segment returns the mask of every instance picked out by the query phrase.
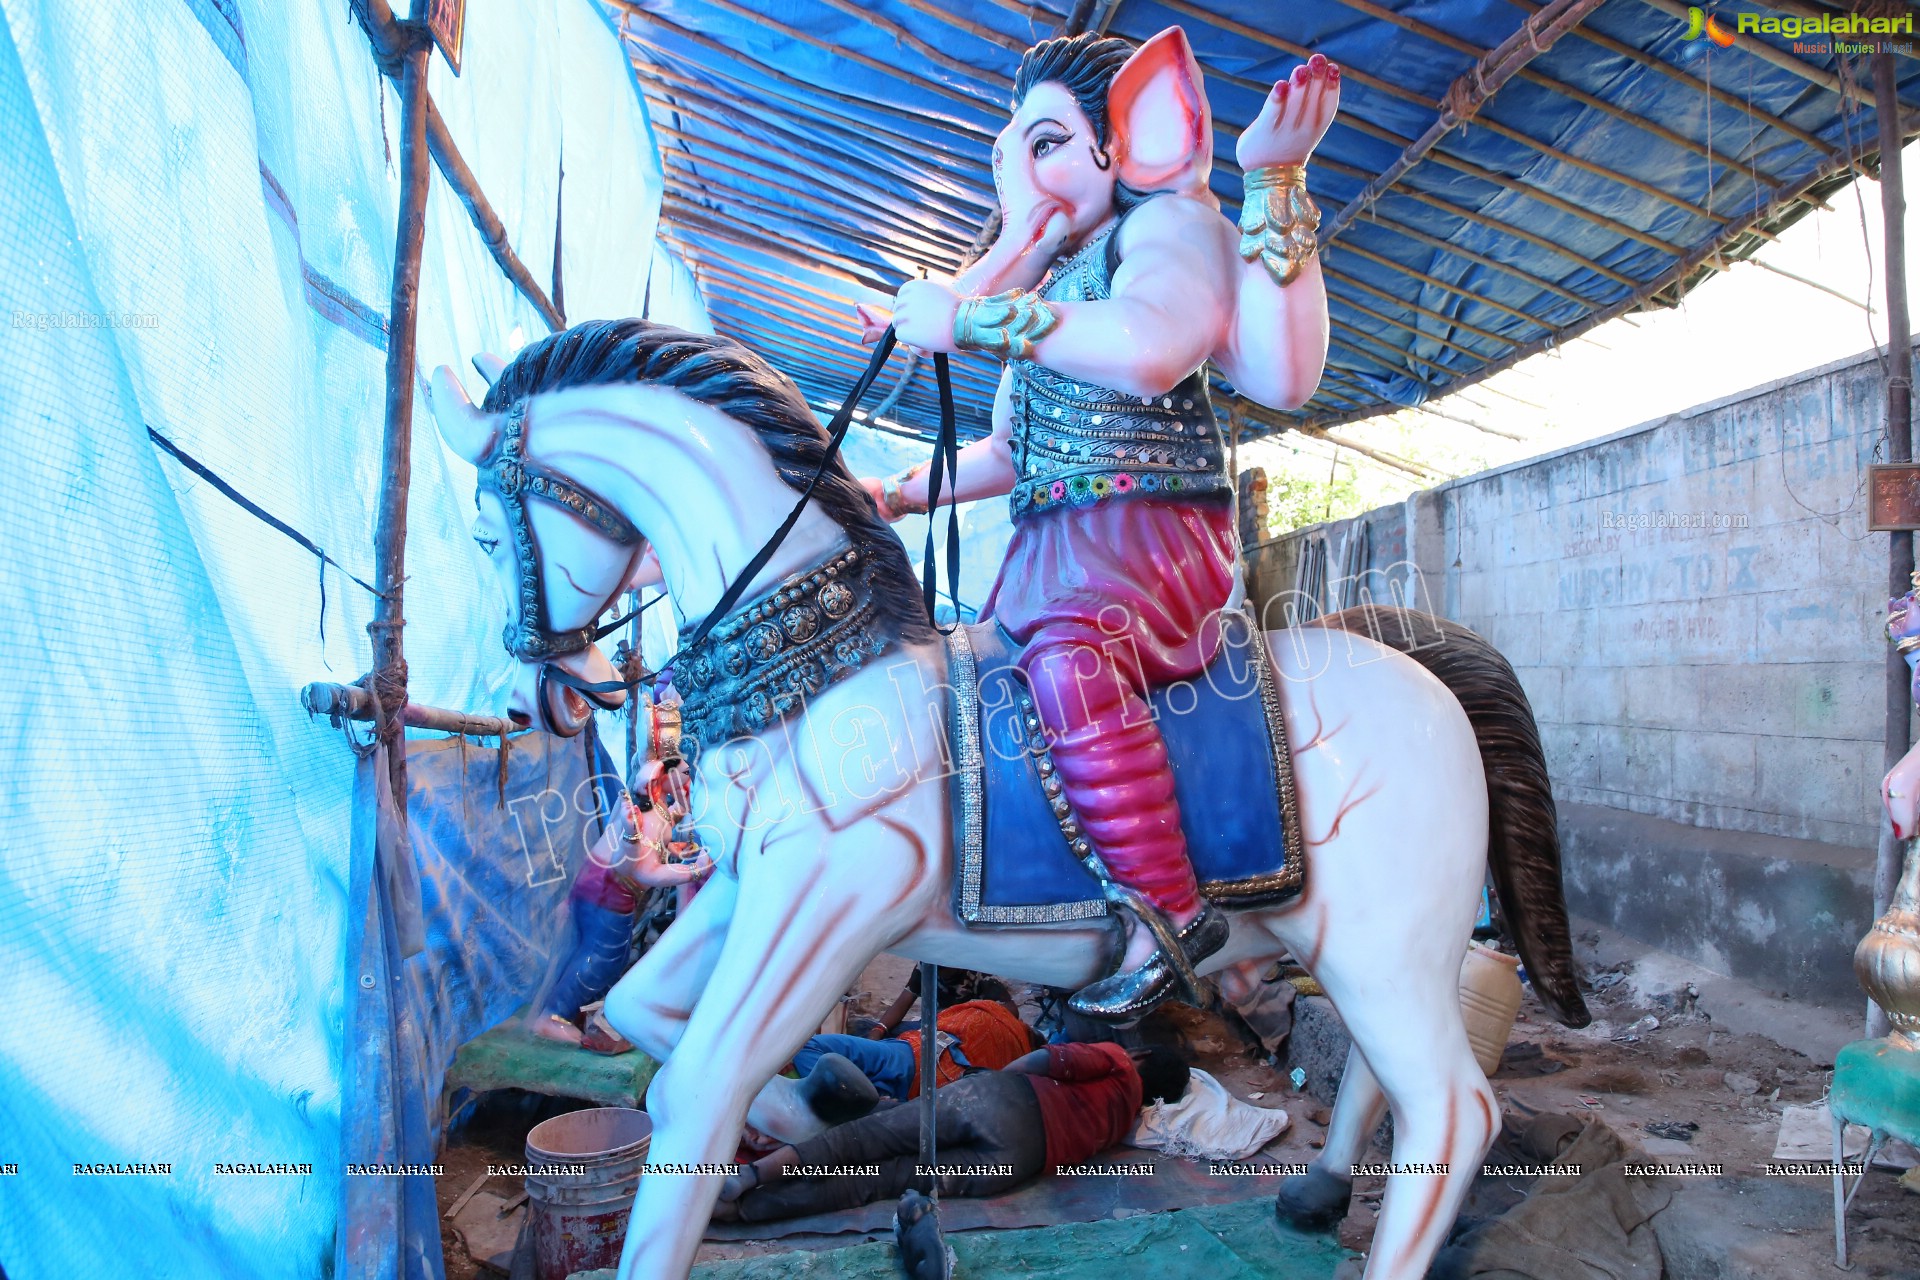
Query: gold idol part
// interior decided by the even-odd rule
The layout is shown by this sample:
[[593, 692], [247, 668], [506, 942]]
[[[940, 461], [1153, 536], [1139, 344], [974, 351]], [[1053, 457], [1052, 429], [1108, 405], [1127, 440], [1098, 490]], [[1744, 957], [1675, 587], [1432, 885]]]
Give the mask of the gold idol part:
[[963, 299], [955, 313], [954, 334], [956, 345], [962, 350], [990, 353], [1006, 360], [1032, 360], [1035, 345], [1057, 326], [1060, 318], [1052, 306], [1031, 291], [1009, 291], [1000, 294]]
[[1244, 176], [1244, 195], [1240, 218], [1239, 254], [1245, 262], [1261, 261], [1277, 284], [1284, 287], [1295, 280], [1308, 260], [1317, 254], [1320, 210], [1308, 193], [1305, 165], [1273, 165], [1248, 170]]
[[887, 516], [891, 519], [897, 519], [906, 515], [926, 513], [928, 507], [922, 502], [912, 502], [905, 496], [902, 486], [928, 469], [928, 464], [920, 463], [905, 469], [882, 481], [882, 494]]

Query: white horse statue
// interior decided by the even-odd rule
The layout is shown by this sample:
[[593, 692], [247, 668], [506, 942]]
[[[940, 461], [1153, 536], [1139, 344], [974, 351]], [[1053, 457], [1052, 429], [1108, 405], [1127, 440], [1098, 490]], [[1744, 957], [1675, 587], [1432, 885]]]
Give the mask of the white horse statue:
[[[1069, 989], [1098, 978], [1114, 954], [1104, 921], [970, 929], [956, 916], [947, 742], [948, 648], [925, 620], [908, 558], [866, 493], [836, 458], [794, 527], [709, 643], [750, 643], [755, 623], [802, 596], [858, 624], [855, 637], [792, 680], [797, 697], [751, 708], [738, 737], [701, 736], [693, 803], [718, 871], [690, 907], [610, 994], [605, 1015], [622, 1034], [662, 1064], [647, 1094], [655, 1132], [619, 1266], [622, 1280], [686, 1276], [723, 1179], [713, 1168], [731, 1161], [746, 1125], [791, 1142], [821, 1128], [782, 1068], [876, 955], [883, 952]], [[1325, 1148], [1311, 1173], [1281, 1190], [1280, 1216], [1298, 1222], [1337, 1218], [1384, 1104], [1395, 1116], [1393, 1163], [1447, 1171], [1390, 1177], [1365, 1275], [1370, 1280], [1422, 1277], [1497, 1131], [1496, 1100], [1464, 1033], [1456, 986], [1490, 856], [1502, 904], [1538, 994], [1566, 1022], [1586, 1020], [1571, 966], [1552, 807], [1531, 712], [1505, 660], [1466, 629], [1420, 615], [1429, 642], [1408, 658], [1352, 612], [1266, 636], [1293, 761], [1305, 855], [1305, 892], [1280, 908], [1235, 913], [1229, 943], [1201, 966], [1208, 973], [1292, 954], [1323, 986], [1354, 1040]], [[791, 381], [735, 342], [629, 320], [583, 324], [524, 348], [476, 408], [449, 369], [435, 372], [430, 399], [444, 441], [481, 470], [476, 535], [519, 613], [506, 642], [521, 661], [510, 714], [577, 734], [595, 703], [620, 705], [614, 668], [591, 641], [596, 623], [652, 553], [683, 624], [703, 619], [786, 516], [824, 456], [827, 436]], [[715, 711], [689, 704], [690, 723]]]

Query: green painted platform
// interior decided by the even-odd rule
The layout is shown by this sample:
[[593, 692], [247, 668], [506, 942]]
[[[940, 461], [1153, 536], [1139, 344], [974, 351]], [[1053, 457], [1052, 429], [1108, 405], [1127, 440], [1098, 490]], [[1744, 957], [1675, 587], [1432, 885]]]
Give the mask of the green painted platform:
[[[1109, 1221], [1017, 1230], [963, 1232], [949, 1236], [962, 1277], [1030, 1277], [1036, 1280], [1114, 1280], [1118, 1277], [1149, 1276], [1154, 1280], [1327, 1280], [1350, 1254], [1326, 1235], [1308, 1235], [1281, 1228], [1274, 1218], [1271, 1197]], [[835, 1250], [787, 1253], [704, 1264], [693, 1269], [693, 1280], [900, 1280], [892, 1243], [873, 1242]], [[614, 1280], [613, 1270], [580, 1273], [571, 1280]]]
[[517, 1016], [461, 1046], [446, 1076], [446, 1089], [464, 1088], [477, 1092], [514, 1088], [549, 1096], [578, 1099], [607, 1106], [641, 1107], [645, 1092], [658, 1067], [652, 1059], [638, 1051], [609, 1057], [531, 1035], [523, 1029], [522, 1019]]

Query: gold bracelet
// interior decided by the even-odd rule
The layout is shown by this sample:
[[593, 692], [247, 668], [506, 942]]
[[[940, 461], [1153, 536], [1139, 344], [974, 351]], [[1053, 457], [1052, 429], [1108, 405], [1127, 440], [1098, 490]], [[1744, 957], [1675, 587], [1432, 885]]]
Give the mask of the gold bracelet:
[[1264, 166], [1249, 170], [1244, 174], [1244, 197], [1241, 211], [1239, 253], [1245, 262], [1262, 261], [1277, 284], [1284, 287], [1295, 280], [1307, 261], [1318, 252], [1317, 232], [1322, 213], [1308, 193], [1305, 164]]
[[911, 514], [925, 514], [928, 509], [925, 503], [915, 503], [907, 498], [903, 490], [903, 485], [927, 470], [928, 464], [922, 463], [905, 469], [882, 481], [882, 497], [887, 509], [885, 514], [892, 520]]
[[1057, 326], [1060, 317], [1053, 307], [1033, 292], [1009, 291], [1001, 294], [963, 299], [955, 312], [954, 335], [956, 346], [962, 350], [985, 352], [1007, 360], [1032, 360], [1035, 345]]

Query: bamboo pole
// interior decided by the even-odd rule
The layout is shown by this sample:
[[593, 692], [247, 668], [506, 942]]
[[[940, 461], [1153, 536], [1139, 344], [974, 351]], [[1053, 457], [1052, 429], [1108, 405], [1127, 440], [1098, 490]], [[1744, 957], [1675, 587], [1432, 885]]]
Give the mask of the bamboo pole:
[[[1417, 339], [1426, 339], [1477, 360], [1486, 359], [1485, 355], [1433, 333], [1424, 332], [1413, 325], [1360, 303], [1345, 295], [1329, 291], [1329, 301], [1337, 302], [1372, 318], [1410, 333]], [[1419, 315], [1432, 319], [1445, 326], [1462, 328], [1472, 332], [1471, 328], [1442, 315], [1406, 302], [1380, 290], [1372, 290], [1369, 286], [1358, 285], [1362, 290], [1376, 294], [1393, 305], [1404, 307]], [[1333, 272], [1324, 268], [1325, 274], [1345, 284], [1358, 284], [1351, 277], [1335, 276]], [[1510, 339], [1491, 337], [1492, 341], [1509, 348], [1519, 344]], [[1476, 332], [1475, 336], [1485, 336]]]
[[[1618, 184], [1699, 217], [1711, 219], [1713, 215], [1703, 207], [1653, 185], [1569, 153], [1481, 115], [1474, 116], [1473, 124], [1568, 166]], [[1360, 116], [1350, 107], [1345, 107], [1333, 120], [1336, 127], [1344, 127], [1400, 148], [1410, 147], [1414, 141]], [[1437, 147], [1429, 155], [1435, 162], [1486, 180], [1492, 171]], [[1201, 61], [1200, 65], [1207, 76], [1264, 96], [1267, 86]], [[1225, 120], [1216, 114], [1215, 123], [1238, 134], [1248, 126]], [[1532, 189], [1532, 185], [1519, 179], [1505, 179], [1519, 184], [1517, 189]]]
[[1423, 282], [1443, 291], [1506, 314], [1535, 327], [1551, 329], [1552, 325], [1525, 311], [1506, 305], [1484, 295], [1444, 281], [1410, 267], [1391, 258], [1359, 247], [1350, 241], [1342, 244], [1339, 253], [1361, 258]]
[[[891, 119], [959, 136], [976, 145], [983, 140], [978, 131], [942, 117], [928, 115], [875, 100], [864, 99], [805, 82], [769, 64], [757, 60], [738, 49], [728, 47], [704, 35], [678, 25], [624, 0], [605, 0], [626, 15], [646, 18], [649, 23], [696, 47], [745, 66], [773, 81], [806, 95], [846, 106], [849, 121], [867, 120], [871, 129], [890, 131], [878, 121]], [[678, 59], [684, 56], [628, 27], [622, 33], [627, 42], [659, 56]], [[973, 156], [959, 156], [929, 140], [895, 132], [894, 136], [961, 163], [978, 163]], [[701, 65], [701, 71], [752, 92], [766, 91], [716, 67]]]
[[413, 32], [402, 56], [400, 190], [389, 312], [382, 475], [375, 535], [375, 579], [380, 592], [369, 631], [373, 644], [373, 669], [369, 684], [379, 700], [380, 718], [376, 734], [385, 745], [393, 807], [402, 849], [407, 848], [407, 767], [404, 719], [408, 682], [403, 642], [406, 526], [410, 481], [412, 416], [418, 313], [418, 292], [431, 161], [428, 153], [426, 76], [433, 45], [423, 29]]
[[[705, 4], [748, 22], [757, 28], [770, 31], [792, 40], [808, 45], [886, 76], [982, 112], [996, 111], [998, 104], [922, 77], [896, 66], [868, 56], [729, 0], [704, 0]], [[955, 121], [962, 131], [972, 133], [990, 144], [993, 135], [979, 126], [970, 125], [964, 121]], [[626, 0], [610, 0], [618, 7], [626, 11], [651, 18], [651, 14]], [[733, 51], [727, 51], [729, 56], [738, 57]]]
[[[1626, 288], [1637, 288], [1641, 282], [1544, 237], [1455, 204], [1405, 183], [1384, 194], [1412, 199], [1436, 209], [1447, 215], [1480, 225], [1530, 244]], [[1371, 182], [1375, 175], [1358, 167], [1331, 158], [1316, 156], [1311, 164], [1328, 171], [1354, 178], [1364, 184]]]
[[[1401, 376], [1410, 378], [1421, 385], [1430, 388], [1434, 385], [1417, 374], [1400, 367], [1403, 361], [1414, 363], [1432, 373], [1444, 374], [1449, 370], [1403, 351], [1397, 351], [1382, 344], [1378, 351], [1370, 350], [1330, 335], [1330, 346], [1349, 352], [1379, 366], [1384, 376]], [[1330, 328], [1336, 331], [1349, 333], [1357, 339], [1372, 337], [1363, 331], [1336, 318], [1330, 318]], [[1354, 372], [1366, 372], [1355, 368]]]
[[[974, 216], [983, 216], [993, 210], [987, 195], [979, 186], [922, 166], [918, 158], [875, 136], [859, 137], [821, 121], [814, 124], [810, 133], [787, 123], [748, 117], [743, 121], [737, 114], [737, 108], [705, 91], [688, 78], [666, 68], [649, 68], [661, 84], [649, 91], [649, 100], [662, 99], [674, 111], [693, 116], [716, 127], [725, 125], [733, 136], [764, 146], [778, 146], [777, 142], [753, 139], [745, 131], [747, 125], [768, 129], [801, 147], [815, 146], [827, 135], [843, 146], [842, 160], [876, 176], [897, 181], [915, 192], [917, 198], [941, 201], [950, 215], [961, 216], [957, 205], [970, 205]], [[865, 147], [882, 153], [887, 165], [853, 154], [852, 147]]]
[[[1414, 141], [1354, 199], [1323, 222], [1320, 232], [1321, 244], [1331, 243], [1352, 219], [1430, 153], [1447, 134], [1471, 118], [1509, 80], [1587, 16], [1603, 0], [1551, 0], [1544, 10], [1524, 21], [1519, 30], [1491, 51], [1475, 51], [1476, 63], [1453, 82], [1432, 125]], [[1377, 8], [1364, 0], [1341, 0], [1368, 13]]]
[[[1889, 462], [1911, 461], [1912, 342], [1906, 288], [1905, 200], [1903, 174], [1903, 134], [1894, 54], [1880, 50], [1873, 55], [1875, 102], [1879, 128], [1880, 177], [1885, 243], [1885, 289], [1888, 315], [1886, 403], [1886, 443]], [[1886, 654], [1884, 764], [1890, 771], [1908, 751], [1913, 708], [1909, 672], [1902, 656], [1889, 646]], [[1886, 911], [1902, 869], [1904, 847], [1883, 814], [1874, 879], [1874, 918]], [[1899, 597], [1911, 589], [1915, 560], [1912, 532], [1896, 531], [1890, 535], [1888, 587], [1890, 596]], [[1871, 1039], [1887, 1035], [1889, 1026], [1885, 1011], [1869, 999], [1866, 1035]]]
[[[1338, 0], [1347, 8], [1404, 29], [1451, 50], [1477, 59], [1484, 52], [1480, 47], [1424, 22], [1372, 0]], [[1652, 122], [1536, 71], [1526, 70], [1519, 73], [1519, 78], [1584, 104], [1598, 106], [1609, 114], [1672, 140], [1678, 140], [1693, 148], [1698, 145]], [[1840, 93], [1837, 78], [1770, 49], [1788, 70]], [[1683, 22], [1687, 20], [1687, 7], [1678, 0], [1642, 0], [1646, 4], [1672, 14]], [[1815, 78], [1822, 75], [1826, 77], [1825, 81]]]
[[1331, 267], [1323, 267], [1323, 275], [1380, 299], [1388, 304], [1405, 308], [1418, 315], [1485, 340], [1509, 347], [1519, 345], [1515, 339], [1475, 326], [1457, 318], [1418, 305]]
[[871, 267], [814, 245], [804, 245], [821, 257], [810, 258], [767, 238], [762, 230], [741, 223], [719, 210], [703, 209], [678, 200], [684, 207], [675, 215], [676, 231], [695, 230], [732, 245], [827, 276], [841, 279], [888, 296], [897, 291], [898, 283], [889, 284], [877, 275], [870, 274]]
[[[1683, 281], [1691, 273], [1715, 260], [1729, 243], [1749, 233], [1750, 229], [1780, 215], [1785, 206], [1796, 203], [1812, 188], [1855, 167], [1855, 156], [1825, 162], [1805, 177], [1799, 190], [1760, 205], [1744, 216], [1725, 222], [1720, 235], [1695, 249], [1660, 276], [1637, 287], [1625, 297], [1545, 336], [1463, 375], [1444, 388], [1450, 392], [1470, 387], [1557, 345], [1582, 338], [1600, 325], [1646, 305], [1649, 299]], [[1321, 425], [1329, 426], [1370, 416], [1363, 414], [1326, 420]], [[1899, 125], [1903, 137], [1911, 135], [1910, 120]], [[1374, 412], [1389, 411], [1386, 405]]]
[[[400, 711], [406, 726], [473, 737], [504, 737], [522, 732], [525, 728], [503, 717], [478, 715], [408, 702]], [[373, 697], [364, 687], [316, 681], [303, 687], [300, 704], [311, 714], [360, 721], [375, 720]]]
[[1366, 218], [1349, 229], [1349, 238], [1343, 248], [1353, 249], [1352, 233], [1362, 228], [1377, 229], [1450, 254], [1521, 281], [1535, 288], [1584, 307], [1596, 305], [1594, 300], [1586, 298], [1550, 281], [1521, 269], [1473, 251], [1464, 249], [1423, 231], [1409, 227], [1382, 216], [1377, 208], [1369, 210]]
[[[426, 101], [427, 145], [446, 182], [461, 201], [487, 249], [510, 282], [535, 307], [551, 330], [564, 327], [564, 319], [512, 248], [505, 227], [455, 145], [449, 131], [423, 86], [420, 95]], [[376, 65], [399, 84], [407, 41], [386, 0], [353, 0], [355, 15], [369, 39]]]
[[[824, 197], [827, 193], [809, 193], [770, 177], [707, 156], [669, 149], [660, 153], [675, 195], [683, 199], [716, 198], [731, 200], [757, 216], [785, 215], [806, 225], [832, 230], [879, 253], [909, 258], [917, 265], [943, 266], [958, 259], [960, 245], [935, 237], [939, 231], [915, 235], [897, 220], [844, 198], [820, 199], [819, 208], [834, 210], [854, 221], [830, 221], [805, 204], [806, 199]], [[773, 205], [766, 194], [747, 191], [740, 183], [755, 183], [796, 200], [796, 205]], [[655, 125], [656, 133], [670, 136], [674, 131]], [[724, 181], [713, 174], [728, 174], [738, 182]]]
[[504, 224], [482, 192], [480, 186], [455, 145], [447, 126], [434, 105], [427, 100], [427, 138], [429, 149], [449, 186], [467, 210], [471, 221], [497, 264], [519, 292], [538, 311], [550, 330], [557, 331], [565, 327], [564, 318], [511, 246]]
[[[1789, 135], [1815, 151], [1832, 158], [1838, 155], [1837, 149], [1814, 134], [1737, 96], [1719, 85], [1712, 84], [1661, 58], [1599, 32], [1584, 25], [1574, 36], [1611, 53], [1637, 63], [1677, 81], [1692, 91], [1704, 92], [1723, 105], [1743, 114], [1749, 114], [1771, 127]], [[1773, 8], [1810, 14], [1816, 6], [1792, 0], [1775, 0]], [[1542, 6], [1539, 0], [1507, 0], [1527, 13], [1537, 12]]]
[[[1775, 48], [1759, 39], [1745, 39], [1737, 42], [1735, 47], [1747, 54], [1764, 60], [1842, 98], [1848, 97], [1846, 88], [1835, 74]], [[1676, 0], [1642, 0], [1642, 2], [1682, 23], [1689, 22], [1688, 6]]]
[[[663, 159], [706, 165], [773, 188], [804, 201], [820, 201], [907, 234], [915, 235], [938, 248], [956, 250], [964, 246], [972, 231], [962, 231], [960, 219], [949, 216], [936, 220], [915, 221], [923, 211], [890, 196], [885, 202], [870, 198], [866, 192], [842, 193], [820, 187], [817, 171], [808, 175], [797, 164], [755, 154], [711, 137], [702, 137], [656, 121], [652, 129], [661, 136], [687, 145], [690, 150], [662, 149]], [[766, 165], [774, 174], [747, 169], [732, 161]], [[731, 157], [728, 162], [714, 158], [714, 154]], [[796, 180], [804, 186], [791, 185]]]
[[[781, 316], [815, 332], [825, 344], [825, 349], [843, 355], [857, 367], [863, 367], [868, 354], [864, 347], [848, 338], [844, 346], [832, 346], [832, 334], [848, 332], [843, 317], [827, 315], [764, 295], [747, 286], [723, 280], [712, 283], [714, 295], [726, 307], [737, 308], [750, 316]], [[997, 382], [965, 362], [955, 361], [952, 367], [952, 376], [957, 398], [963, 400], [970, 397], [983, 404], [990, 403]], [[884, 411], [877, 406], [871, 411], [876, 415]]]

